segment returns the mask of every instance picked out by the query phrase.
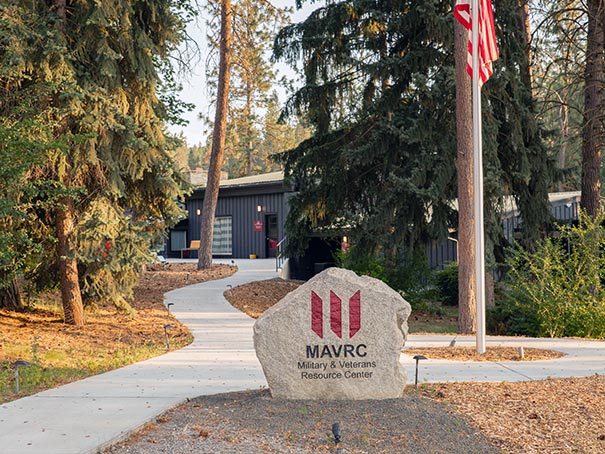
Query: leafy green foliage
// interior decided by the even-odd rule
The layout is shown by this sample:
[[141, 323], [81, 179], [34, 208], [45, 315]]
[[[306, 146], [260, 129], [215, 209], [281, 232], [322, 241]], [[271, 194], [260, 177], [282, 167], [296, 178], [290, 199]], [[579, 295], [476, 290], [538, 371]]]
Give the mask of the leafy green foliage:
[[[605, 229], [603, 225], [605, 215], [593, 221], [582, 212], [578, 226], [560, 226], [558, 239], [548, 238], [542, 241], [533, 254], [520, 247], [513, 249], [508, 262], [509, 268], [507, 283], [510, 289], [507, 293], [509, 300], [501, 311], [505, 315], [509, 315], [508, 323], [518, 325], [535, 320], [536, 325], [533, 329], [540, 335], [546, 335], [552, 337], [571, 336], [605, 338], [605, 293], [603, 289], [602, 272], [605, 267]], [[521, 317], [514, 315], [513, 308], [519, 310]]]

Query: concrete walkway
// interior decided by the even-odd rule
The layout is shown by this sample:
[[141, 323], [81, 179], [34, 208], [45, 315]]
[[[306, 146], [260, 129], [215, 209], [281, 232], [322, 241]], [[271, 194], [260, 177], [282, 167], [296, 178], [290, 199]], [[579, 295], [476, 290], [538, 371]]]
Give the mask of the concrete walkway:
[[[509, 337], [486, 336], [487, 348], [499, 346], [549, 349], [563, 352], [566, 356], [554, 360], [514, 362], [467, 362], [443, 360], [435, 360], [421, 361], [419, 365], [419, 383], [428, 382], [498, 382], [505, 381], [509, 382], [539, 380], [550, 378], [579, 377], [605, 373], [605, 342], [588, 340]], [[476, 346], [475, 336], [433, 335], [410, 335], [404, 350], [408, 348], [437, 347], [446, 347], [456, 337], [456, 346]], [[408, 383], [413, 383], [415, 363], [412, 357], [404, 354], [401, 360], [408, 372]]]
[[189, 327], [195, 339], [192, 344], [178, 351], [20, 399], [0, 406], [0, 454], [67, 454], [96, 453], [99, 449], [124, 437], [165, 411], [193, 397], [224, 392], [258, 388], [266, 383], [254, 351], [251, 332], [253, 320], [233, 308], [222, 295], [226, 289], [248, 282], [276, 277], [275, 260], [236, 260], [239, 271], [229, 278], [193, 285], [167, 293], [164, 301], [175, 303], [170, 309], [179, 320]]
[[[164, 301], [174, 303], [171, 309], [175, 316], [190, 328], [195, 338], [191, 345], [181, 350], [28, 397], [0, 406], [0, 454], [69, 454], [91, 453], [127, 435], [163, 412], [189, 398], [223, 392], [257, 388], [266, 384], [252, 345], [252, 326], [254, 321], [231, 307], [221, 295], [230, 286], [276, 277], [274, 260], [237, 260], [239, 271], [229, 278], [190, 286], [167, 293]], [[487, 346], [506, 345], [555, 349], [567, 353], [567, 357], [549, 361], [501, 363], [468, 363], [438, 360], [421, 361], [419, 382], [469, 381], [513, 381], [543, 379], [549, 377], [587, 376], [596, 373], [605, 374], [605, 342], [587, 341], [489, 337]], [[454, 336], [419, 336], [411, 335], [405, 347], [447, 346]], [[409, 383], [414, 381], [414, 359], [403, 354], [401, 361], [407, 369]], [[457, 337], [457, 345], [474, 345], [473, 337]]]

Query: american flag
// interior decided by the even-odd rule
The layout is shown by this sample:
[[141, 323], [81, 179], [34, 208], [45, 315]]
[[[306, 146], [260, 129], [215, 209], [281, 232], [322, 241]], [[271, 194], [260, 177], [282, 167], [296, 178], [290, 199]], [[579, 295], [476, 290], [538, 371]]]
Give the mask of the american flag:
[[[492, 7], [490, 0], [479, 0], [479, 41], [478, 45], [479, 51], [479, 86], [486, 82], [493, 73], [492, 62], [498, 59], [498, 52]], [[468, 30], [468, 60], [467, 71], [472, 78], [472, 25], [471, 4], [472, 0], [457, 0], [454, 9], [454, 15], [459, 22]]]

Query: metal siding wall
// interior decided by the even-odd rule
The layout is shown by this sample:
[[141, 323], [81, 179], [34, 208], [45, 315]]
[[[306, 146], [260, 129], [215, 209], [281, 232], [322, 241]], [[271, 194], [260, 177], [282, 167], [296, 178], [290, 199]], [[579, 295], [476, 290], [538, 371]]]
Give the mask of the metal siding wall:
[[[265, 242], [265, 215], [274, 214], [278, 216], [279, 240], [283, 239], [285, 218], [287, 207], [286, 198], [284, 192], [270, 194], [243, 196], [221, 197], [217, 200], [216, 216], [231, 216], [233, 232], [232, 245], [232, 258], [248, 258], [249, 254], [256, 253], [259, 258], [266, 257]], [[196, 214], [198, 209], [202, 211], [203, 199], [186, 199], [186, 208], [188, 212], [188, 230], [187, 243], [200, 238], [201, 216]], [[263, 220], [263, 232], [254, 232], [253, 228], [255, 220]], [[256, 208], [258, 204], [266, 208], [259, 214]]]
[[[265, 215], [269, 214], [273, 214], [277, 215], [280, 235], [282, 235], [284, 222], [283, 195], [282, 193], [273, 194], [219, 198], [217, 205], [216, 216], [232, 216], [233, 236], [233, 258], [246, 258], [251, 254], [257, 254], [258, 258], [266, 257], [267, 252], [265, 242]], [[254, 221], [261, 220], [263, 223], [263, 232], [254, 232]], [[260, 213], [256, 210], [257, 205], [263, 206], [264, 210]]]

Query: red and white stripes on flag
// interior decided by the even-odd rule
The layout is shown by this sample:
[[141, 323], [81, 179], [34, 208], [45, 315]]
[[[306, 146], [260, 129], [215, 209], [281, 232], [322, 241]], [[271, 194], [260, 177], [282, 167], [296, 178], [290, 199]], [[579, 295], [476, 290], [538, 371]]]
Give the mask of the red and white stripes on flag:
[[[479, 0], [479, 41], [478, 45], [479, 51], [479, 86], [486, 82], [493, 73], [492, 62], [498, 59], [498, 50], [496, 40], [495, 28], [491, 0]], [[457, 0], [454, 9], [454, 15], [459, 22], [468, 30], [468, 60], [467, 71], [472, 78], [472, 27], [471, 0]]]

